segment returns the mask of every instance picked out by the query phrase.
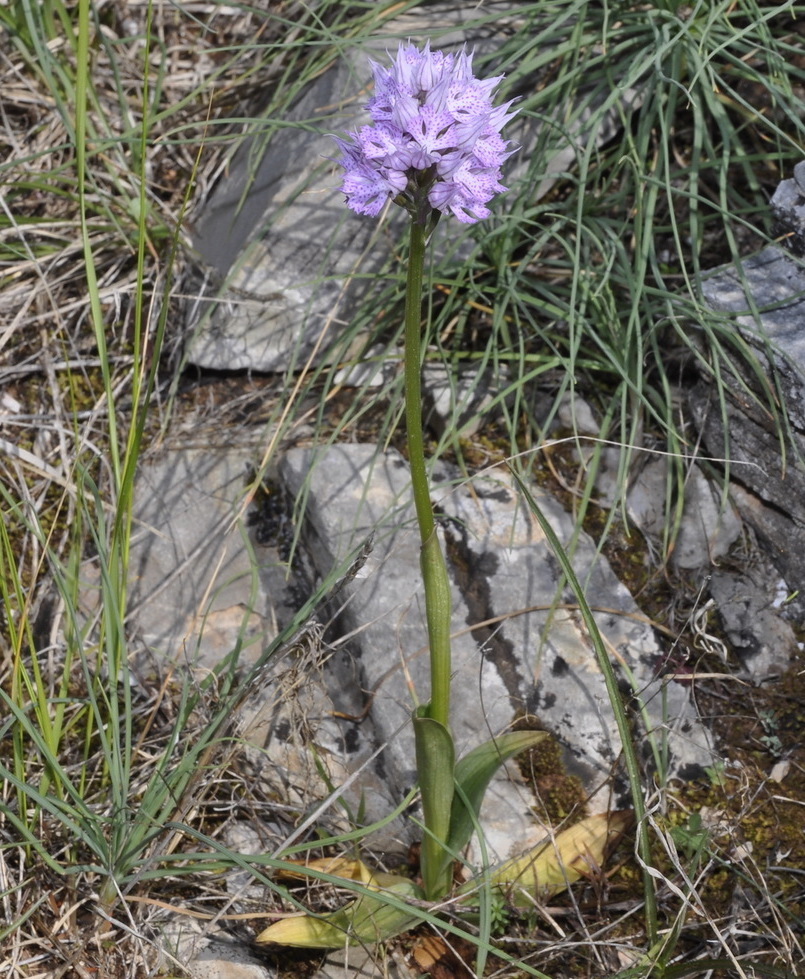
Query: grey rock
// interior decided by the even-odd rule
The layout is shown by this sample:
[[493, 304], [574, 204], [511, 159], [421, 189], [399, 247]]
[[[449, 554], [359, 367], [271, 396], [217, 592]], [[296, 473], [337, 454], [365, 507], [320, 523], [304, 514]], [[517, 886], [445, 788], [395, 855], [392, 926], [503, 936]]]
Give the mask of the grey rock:
[[168, 912], [154, 923], [154, 929], [157, 935], [155, 943], [159, 951], [163, 970], [168, 971], [178, 966], [186, 972], [188, 963], [210, 943], [207, 924], [192, 916], [188, 916], [175, 912]]
[[393, 360], [383, 345], [376, 344], [366, 351], [360, 358], [336, 371], [333, 380], [334, 385], [358, 388], [375, 388], [384, 387], [392, 381], [396, 373], [402, 369], [401, 359]]
[[769, 248], [743, 261], [740, 271], [732, 267], [719, 270], [702, 282], [703, 295], [714, 309], [735, 313], [734, 327], [752, 347], [769, 389], [777, 385], [786, 407], [788, 425], [781, 438], [782, 416], [774, 417], [765, 405], [766, 395], [751, 372], [738, 373], [725, 368], [722, 373], [727, 399], [723, 411], [710, 384], [700, 383], [690, 395], [690, 408], [710, 456], [730, 458], [730, 478], [737, 489], [732, 495], [742, 518], [752, 526], [792, 591], [805, 588], [805, 367], [805, 269], [779, 248]]
[[217, 665], [241, 643], [241, 663], [254, 662], [277, 631], [277, 611], [282, 612], [286, 598], [285, 570], [275, 550], [259, 544], [248, 526], [244, 500], [251, 449], [234, 447], [230, 449], [172, 449], [139, 472], [135, 490], [135, 521], [131, 553], [131, 588], [129, 598], [129, 622], [139, 638], [165, 660], [177, 660], [208, 668]]
[[[247, 444], [226, 449], [171, 449], [140, 471], [135, 488], [135, 526], [131, 554], [130, 627], [159, 664], [178, 662], [206, 674], [236, 652], [239, 670], [253, 664], [295, 613], [287, 569], [275, 545], [262, 544], [246, 501], [247, 479], [256, 450]], [[329, 793], [329, 786], [342, 784], [350, 774], [345, 759], [371, 756], [375, 742], [370, 736], [361, 757], [361, 742], [346, 747], [339, 725], [332, 718], [334, 706], [322, 680], [319, 661], [324, 655], [314, 623], [283, 656], [264, 669], [233, 720], [234, 730], [253, 778], [267, 796], [281, 795], [286, 805], [305, 813]], [[394, 798], [378, 779], [367, 810], [374, 819], [387, 815]], [[330, 813], [332, 830], [349, 828], [342, 822], [336, 826]]]
[[497, 389], [507, 382], [505, 374], [495, 379], [489, 370], [480, 374], [476, 372], [461, 372], [456, 375], [445, 363], [425, 364], [422, 375], [424, 418], [425, 424], [440, 436], [448, 432], [455, 437], [469, 438], [478, 432], [481, 427], [489, 424], [500, 411], [500, 395]]
[[246, 941], [238, 939], [208, 922], [175, 913], [160, 922], [159, 944], [164, 962], [163, 969], [170, 974], [179, 966], [183, 974], [193, 979], [275, 979], [276, 972], [250, 954]]
[[[519, 499], [505, 472], [495, 477], [454, 485], [450, 482], [433, 490], [442, 514], [454, 594], [454, 731], [460, 752], [505, 729], [519, 711], [535, 713], [566, 745], [569, 763], [596, 797], [592, 808], [606, 808], [620, 745], [602, 677], [572, 595], [566, 589], [556, 596], [562, 574], [535, 520]], [[362, 544], [374, 526], [374, 548], [359, 581], [352, 582], [346, 595], [342, 627], [354, 639], [333, 674], [352, 676], [341, 696], [373, 692], [371, 712], [379, 735], [389, 743], [383, 758], [390, 783], [406, 787], [413, 781], [413, 737], [408, 724], [413, 686], [421, 700], [427, 698], [426, 634], [422, 617], [418, 539], [410, 510], [407, 466], [395, 452], [378, 457], [371, 446], [335, 446], [322, 450], [292, 450], [280, 471], [292, 493], [305, 492], [308, 544], [323, 574]], [[616, 661], [645, 709], [654, 745], [669, 747], [676, 773], [690, 773], [713, 762], [708, 740], [683, 687], [655, 676], [662, 656], [649, 626], [641, 621], [628, 591], [620, 585], [589, 539], [579, 535], [573, 560], [598, 612], [599, 625]], [[556, 502], [535, 490], [541, 506], [565, 544], [574, 536], [573, 522]], [[356, 713], [363, 701], [360, 697], [349, 709]]]
[[189, 962], [187, 967], [192, 979], [275, 979], [277, 971], [267, 966], [250, 954], [244, 944], [239, 944], [235, 941], [212, 940]]
[[[243, 856], [261, 855], [272, 851], [283, 838], [275, 831], [280, 827], [272, 827], [262, 820], [246, 822], [242, 819], [226, 822], [223, 831], [223, 841], [228, 850]], [[265, 900], [265, 887], [248, 869], [226, 871], [224, 878], [226, 890], [234, 900], [249, 899], [259, 901]]]
[[[472, 569], [465, 588], [479, 600], [470, 612], [485, 619], [504, 615], [501, 625], [475, 631], [486, 658], [497, 665], [512, 696], [512, 706], [522, 705], [556, 733], [566, 748], [568, 767], [581, 776], [588, 789], [597, 795], [592, 807], [606, 809], [621, 745], [604, 681], [573, 593], [563, 584], [559, 566], [543, 532], [511, 483], [507, 472], [488, 479], [477, 479], [453, 493], [441, 506], [455, 521], [450, 531], [463, 558], [459, 565]], [[592, 541], [554, 499], [534, 486], [529, 491], [565, 548], [570, 548], [573, 563], [625, 691], [629, 687], [632, 712], [639, 704], [648, 727], [643, 733], [645, 751], [657, 757], [667, 748], [672, 761], [670, 774], [690, 776], [713, 762], [709, 739], [683, 686], [659, 677], [663, 656], [649, 625], [643, 620], [627, 588], [618, 581]]]
[[[287, 567], [275, 545], [262, 543], [246, 500], [247, 480], [256, 451], [251, 445], [170, 450], [140, 470], [135, 488], [135, 530], [132, 542], [129, 626], [160, 664], [176, 662], [206, 674], [235, 652], [239, 670], [253, 664], [295, 613]], [[348, 778], [353, 766], [371, 756], [376, 743], [367, 726], [346, 745], [341, 725], [333, 719], [334, 706], [318, 665], [326, 655], [314, 623], [297, 638], [293, 647], [263, 670], [232, 723], [250, 773], [266, 796], [281, 795], [286, 805], [307, 812]], [[369, 818], [382, 819], [394, 805], [394, 796], [380, 779], [374, 780], [367, 808]], [[345, 822], [335, 823], [336, 808], [321, 819], [335, 831], [349, 828]], [[90, 595], [84, 606], [98, 600]]]
[[[669, 520], [668, 488], [671, 462], [665, 455], [654, 456], [634, 449], [625, 460], [626, 450], [618, 446], [605, 446], [601, 452], [595, 486], [600, 501], [610, 506], [618, 505], [625, 486], [627, 516], [651, 542], [663, 541]], [[671, 561], [674, 567], [681, 570], [695, 570], [707, 567], [727, 554], [742, 533], [742, 524], [733, 507], [717, 485], [706, 477], [696, 462], [691, 460], [685, 484], [683, 508]], [[590, 406], [580, 397], [565, 398], [557, 414], [554, 428], [568, 429], [597, 440], [600, 427]], [[583, 465], [589, 464], [594, 444], [581, 439], [575, 451]]]
[[778, 614], [778, 587], [773, 566], [769, 560], [758, 553], [749, 566], [738, 573], [718, 570], [713, 572], [709, 586], [710, 593], [715, 602], [732, 649], [753, 681], [759, 683], [775, 679], [787, 670], [798, 654], [797, 642], [791, 626]]
[[[805, 331], [801, 328], [805, 317], [805, 267], [780, 248], [770, 246], [744, 260], [740, 269], [731, 266], [719, 269], [702, 280], [702, 293], [713, 309], [736, 315], [733, 321], [743, 336], [753, 344], [760, 357], [772, 362], [778, 372], [791, 422], [798, 431], [805, 431], [805, 392], [802, 381], [805, 368]], [[746, 379], [752, 387], [752, 377]]]
[[322, 966], [315, 975], [313, 979], [415, 979], [416, 974], [408, 967], [401, 949], [392, 949], [388, 955], [379, 956], [376, 951], [362, 948], [347, 948], [330, 953]]
[[795, 254], [802, 255], [805, 250], [805, 160], [794, 166], [793, 177], [780, 182], [770, 202], [778, 224], [777, 237], [783, 237], [787, 245]]
[[[556, 405], [555, 417], [551, 429], [552, 433], [559, 429], [593, 437], [597, 437], [600, 432], [600, 423], [588, 402], [577, 395], [566, 392]], [[556, 399], [550, 397], [549, 403], [552, 408]]]
[[[709, 567], [727, 554], [732, 546], [740, 537], [743, 525], [729, 499], [725, 499], [718, 486], [706, 478], [697, 464], [691, 463], [685, 483], [683, 510], [671, 560], [675, 568], [688, 571]], [[665, 457], [650, 461], [638, 471], [627, 493], [628, 513], [642, 531], [661, 539], [668, 521], [667, 498], [669, 463]]]
[[[339, 644], [326, 664], [327, 685], [339, 714], [359, 718], [368, 702], [377, 744], [386, 746], [376, 765], [363, 773], [359, 786], [366, 800], [376, 796], [375, 780], [379, 779], [401, 798], [417, 779], [411, 724], [412, 689], [422, 703], [427, 700], [429, 671], [423, 595], [420, 581], [418, 533], [413, 520], [408, 467], [398, 453], [379, 455], [372, 445], [335, 445], [324, 450], [300, 449], [288, 452], [279, 471], [291, 495], [306, 494], [306, 545], [320, 574], [326, 575], [372, 543], [357, 577], [345, 585], [339, 595], [339, 632], [351, 636], [349, 643]], [[460, 754], [504, 729], [513, 717], [509, 694], [495, 668], [481, 661], [476, 643], [466, 629], [467, 612], [458, 596], [454, 625], [453, 663], [454, 737]], [[484, 823], [489, 847], [506, 857], [515, 833], [538, 839], [541, 831], [533, 819], [524, 825], [522, 786], [501, 775], [490, 791], [489, 817]], [[343, 738], [345, 743], [360, 744], [364, 722], [343, 721]], [[394, 828], [406, 839], [419, 833], [410, 826]], [[364, 762], [364, 755], [356, 751], [356, 761]]]
[[[307, 649], [298, 649], [281, 663], [274, 663], [269, 680], [252, 695], [243, 709], [237, 734], [253, 777], [265, 796], [280, 796], [285, 806], [298, 811], [333, 834], [354, 828], [344, 811], [345, 803], [355, 818], [363, 812], [363, 823], [373, 823], [385, 819], [399, 802], [399, 794], [372, 764], [378, 741], [371, 717], [349, 725], [339, 718], [344, 698], [337, 695], [342, 685], [350, 683], [349, 675], [339, 672], [339, 683], [333, 685], [323, 665], [339, 655], [312, 639]], [[378, 832], [373, 841], [382, 849], [404, 850], [408, 844], [400, 840], [405, 828], [399, 819]]]

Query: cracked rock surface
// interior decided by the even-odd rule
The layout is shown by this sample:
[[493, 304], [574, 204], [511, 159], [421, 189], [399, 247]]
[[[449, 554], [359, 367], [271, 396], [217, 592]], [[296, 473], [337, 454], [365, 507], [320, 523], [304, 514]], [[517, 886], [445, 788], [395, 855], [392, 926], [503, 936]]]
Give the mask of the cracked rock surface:
[[[805, 275], [801, 263], [778, 247], [768, 247], [744, 260], [741, 269], [726, 267], [717, 270], [702, 283], [703, 294], [713, 308], [734, 315], [729, 324], [751, 347], [767, 384], [777, 386], [785, 405], [786, 421], [771, 415], [757, 377], [741, 365], [723, 371], [725, 403], [722, 411], [711, 385], [701, 381], [690, 395], [691, 411], [710, 455], [730, 458], [731, 497], [743, 521], [752, 528], [792, 593], [805, 590], [805, 378], [805, 348], [802, 325], [805, 308]], [[805, 604], [801, 598], [792, 603], [789, 610], [802, 614]]]
[[[538, 524], [513, 487], [506, 471], [467, 483], [444, 482], [433, 491], [442, 520], [453, 587], [454, 681], [453, 703], [455, 739], [460, 753], [507, 728], [519, 713], [535, 714], [563, 743], [569, 769], [583, 778], [593, 809], [608, 809], [621, 746], [604, 682], [574, 595], [562, 582], [561, 569]], [[358, 715], [368, 702], [377, 742], [388, 745], [379, 758], [390, 784], [405, 790], [413, 779], [413, 736], [409, 723], [413, 688], [421, 702], [427, 699], [427, 645], [418, 568], [419, 548], [410, 502], [407, 465], [395, 451], [380, 455], [368, 445], [336, 445], [323, 450], [293, 449], [282, 462], [281, 476], [292, 495], [306, 494], [304, 537], [320, 575], [349, 560], [375, 530], [371, 552], [358, 577], [345, 586], [339, 629], [350, 636], [329, 674], [347, 713]], [[683, 685], [659, 676], [662, 656], [651, 629], [590, 539], [581, 532], [574, 544], [573, 562], [617, 670], [633, 714], [644, 717], [643, 744], [647, 757], [669, 751], [672, 775], [690, 776], [713, 763], [709, 740]], [[533, 488], [538, 504], [566, 546], [574, 535], [573, 520], [553, 499]], [[512, 846], [511, 826], [505, 826], [504, 845]], [[490, 804], [496, 815], [504, 813], [503, 802]]]

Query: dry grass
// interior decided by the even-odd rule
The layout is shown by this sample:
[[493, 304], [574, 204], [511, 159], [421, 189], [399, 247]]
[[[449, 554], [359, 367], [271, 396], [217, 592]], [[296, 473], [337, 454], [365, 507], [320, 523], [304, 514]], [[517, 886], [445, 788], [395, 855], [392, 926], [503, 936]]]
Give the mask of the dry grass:
[[[188, 4], [182, 12], [168, 4], [157, 5], [152, 33], [159, 41], [150, 49], [150, 130], [145, 159], [148, 236], [144, 275], [137, 277], [137, 154], [139, 147], [137, 106], [143, 97], [143, 52], [149, 4], [135, 2], [98, 5], [104, 23], [93, 53], [94, 102], [91, 115], [89, 227], [113, 375], [112, 386], [121, 405], [130, 395], [136, 291], [141, 290], [152, 322], [170, 276], [180, 284], [189, 259], [189, 228], [226, 161], [251, 112], [280, 69], [277, 58], [267, 59], [260, 42], [269, 42], [270, 21], [257, 12], [205, 3]], [[101, 366], [91, 322], [80, 232], [75, 149], [71, 135], [69, 95], [58, 105], [39, 69], [6, 34], [0, 47], [4, 153], [0, 267], [0, 366], [3, 376], [2, 413], [3, 479], [35, 508], [45, 528], [70, 522], [69, 492], [75, 460], [92, 454], [102, 461], [108, 411], [100, 376]], [[178, 288], [171, 291], [175, 308], [169, 346], [181, 343]], [[169, 269], [167, 244], [176, 232], [180, 237], [179, 259]], [[36, 578], [37, 554], [25, 558], [30, 582]], [[190, 211], [179, 228], [185, 198], [191, 182]], [[276, 4], [277, 14], [292, 14], [293, 4]], [[24, 542], [24, 555], [34, 545]]]
[[[89, 231], [109, 352], [104, 366], [92, 325], [81, 239], [71, 75], [74, 57], [66, 39], [52, 41], [53, 61], [41, 61], [10, 30], [0, 34], [0, 124], [3, 136], [0, 209], [0, 480], [4, 488], [6, 532], [21, 588], [14, 593], [12, 568], [2, 566], [7, 598], [0, 627], [0, 684], [11, 691], [21, 654], [31, 674], [33, 644], [48, 698], [68, 697], [75, 706], [67, 712], [64, 764], [82, 786], [89, 808], [110, 817], [106, 760], [100, 746], [83, 742], [81, 709], [87, 682], [79, 660], [67, 663], [64, 608], [50, 580], [48, 552], [63, 557], [77, 544], [78, 499], [77, 464], [89, 470], [100, 490], [99, 504], [112, 512], [112, 476], [108, 465], [110, 408], [102, 373], [108, 364], [116, 419], [126, 425], [126, 405], [132, 398], [132, 342], [139, 299], [151, 324], [162, 302], [172, 303], [172, 324], [161, 372], [167, 381], [173, 376], [174, 354], [181, 342], [181, 285], [190, 262], [189, 228], [266, 91], [282, 69], [282, 58], [266, 55], [266, 45], [287, 33], [281, 17], [300, 15], [301, 4], [276, 3], [274, 21], [255, 8], [196, 3], [177, 6], [128, 1], [96, 5], [101, 22], [92, 51], [93, 99], [89, 116]], [[78, 871], [66, 877], [43, 865], [30, 849], [20, 845], [8, 815], [18, 811], [19, 794], [6, 782], [0, 790], [0, 972], [9, 979], [43, 977], [125, 979], [178, 968], [153, 943], [166, 922], [166, 906], [181, 905], [187, 888], [179, 879], [153, 891], [153, 902], [120, 905], [110, 913], [97, 912], [95, 874]], [[153, 667], [138, 678], [132, 721], [136, 745], [131, 804], [135, 806], [172, 735], [182, 697], [181, 683]], [[270, 808], [265, 785], [249, 791], [249, 773], [228, 767], [223, 748], [210, 758], [216, 778], [177, 802], [177, 813], [192, 807], [200, 828], [218, 836], [236, 816], [258, 824]], [[143, 271], [137, 272], [139, 111], [144, 92], [144, 39], [152, 15], [149, 80], [150, 118], [145, 162], [148, 238]], [[51, 815], [40, 811], [34, 829], [56, 865], [77, 866], [90, 857]], [[210, 920], [232, 900], [223, 887], [204, 885], [194, 894]], [[191, 743], [208, 722], [204, 698], [182, 735]], [[44, 775], [37, 752], [29, 752], [24, 777], [37, 785]], [[165, 419], [159, 384], [149, 424], [156, 435]], [[12, 738], [5, 738], [0, 753], [11, 767]], [[65, 79], [47, 77], [63, 55]], [[178, 234], [179, 250], [171, 256], [171, 241]], [[190, 184], [189, 211], [180, 221]]]

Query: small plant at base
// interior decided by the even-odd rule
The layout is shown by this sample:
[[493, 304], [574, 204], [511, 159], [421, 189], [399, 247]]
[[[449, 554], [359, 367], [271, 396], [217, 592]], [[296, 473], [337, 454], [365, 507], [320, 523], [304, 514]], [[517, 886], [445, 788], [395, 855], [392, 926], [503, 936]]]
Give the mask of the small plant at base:
[[501, 895], [493, 894], [490, 903], [489, 913], [490, 917], [490, 931], [494, 936], [504, 935], [510, 924], [510, 916], [509, 909], [504, 898]]
[[671, 829], [671, 835], [675, 844], [682, 852], [688, 865], [688, 873], [693, 874], [697, 872], [701, 864], [702, 856], [706, 849], [710, 840], [710, 832], [704, 824], [700, 813], [694, 812], [689, 815], [686, 824], [676, 826]]
[[705, 768], [705, 772], [712, 786], [722, 788], [726, 786], [726, 766], [724, 762], [720, 760]]
[[758, 711], [758, 719], [765, 733], [758, 739], [765, 747], [773, 757], [780, 757], [783, 752], [782, 744], [778, 732], [778, 721], [773, 711], [766, 709]]

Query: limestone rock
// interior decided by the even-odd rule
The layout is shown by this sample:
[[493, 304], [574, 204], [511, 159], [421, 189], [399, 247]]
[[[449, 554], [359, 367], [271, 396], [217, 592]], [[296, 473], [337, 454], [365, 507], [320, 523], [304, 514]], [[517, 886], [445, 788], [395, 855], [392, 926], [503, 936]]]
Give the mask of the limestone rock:
[[135, 493], [135, 527], [132, 540], [129, 609], [130, 622], [137, 635], [165, 661], [176, 660], [208, 668], [215, 666], [240, 643], [244, 648], [240, 662], [256, 661], [266, 643], [276, 634], [276, 612], [286, 600], [284, 570], [276, 550], [259, 545], [250, 531], [243, 500], [251, 454], [247, 447], [226, 449], [172, 449], [139, 472]]
[[[557, 733], [567, 751], [569, 767], [579, 774], [590, 791], [599, 793], [595, 806], [607, 809], [611, 775], [620, 752], [620, 742], [600, 668], [572, 591], [564, 584], [557, 561], [541, 529], [512, 484], [507, 471], [490, 478], [475, 479], [452, 494], [441, 506], [453, 519], [449, 533], [454, 535], [454, 547], [465, 556], [459, 565], [470, 569], [464, 589], [477, 598], [471, 614], [486, 620], [504, 616], [499, 625], [475, 631], [486, 658], [498, 665], [515, 707], [521, 705]], [[576, 533], [573, 518], [549, 495], [532, 486], [530, 492], [565, 548], [570, 548], [574, 568], [592, 608], [633, 713], [640, 706], [648, 723], [642, 748], [655, 759], [667, 748], [672, 760], [670, 773], [689, 777], [712, 762], [709, 739], [682, 685], [661, 679], [663, 653], [631, 597], [584, 531]]]
[[218, 927], [191, 917], [174, 913], [160, 923], [160, 941], [165, 973], [172, 974], [178, 965], [189, 979], [276, 979], [276, 971], [263, 963], [250, 953], [246, 940], [227, 933]]
[[277, 971], [270, 968], [250, 954], [244, 944], [234, 941], [212, 940], [188, 964], [188, 969], [191, 979], [276, 979]]
[[780, 415], [774, 417], [764, 403], [766, 397], [757, 378], [750, 372], [722, 371], [727, 399], [723, 412], [710, 385], [702, 381], [690, 395], [692, 413], [710, 455], [717, 457], [730, 456], [730, 477], [737, 489], [732, 495], [743, 519], [755, 530], [791, 591], [805, 589], [805, 382], [805, 334], [801, 328], [805, 314], [805, 269], [779, 248], [770, 247], [744, 260], [740, 271], [733, 268], [720, 269], [702, 283], [704, 296], [714, 309], [735, 313], [735, 329], [752, 345], [767, 386], [779, 385], [787, 413], [787, 427]]
[[[292, 496], [306, 494], [306, 546], [321, 576], [327, 575], [362, 551], [364, 560], [354, 580], [345, 584], [339, 594], [338, 631], [350, 639], [337, 645], [326, 665], [327, 686], [343, 719], [343, 742], [362, 744], [363, 716], [367, 705], [378, 745], [386, 746], [372, 767], [362, 774], [360, 784], [380, 778], [400, 799], [416, 780], [413, 734], [410, 723], [414, 690], [420, 703], [427, 701], [429, 673], [423, 597], [420, 580], [418, 534], [413, 520], [408, 467], [398, 454], [379, 455], [372, 445], [337, 445], [323, 451], [300, 449], [290, 451], [281, 463], [280, 474]], [[475, 642], [465, 628], [466, 610], [454, 615], [454, 737], [460, 754], [508, 726], [512, 714], [509, 694], [495, 668], [482, 662]], [[537, 840], [542, 832], [536, 821], [522, 819], [527, 792], [516, 780], [500, 776], [489, 798], [497, 797], [494, 815], [486, 824], [488, 846], [502, 857], [507, 855], [515, 825], [520, 833]], [[420, 833], [409, 825], [409, 837]]]
[[401, 949], [390, 949], [390, 954], [381, 956], [377, 954], [377, 950], [350, 947], [328, 953], [322, 966], [312, 979], [416, 979], [416, 974], [407, 965]]
[[[665, 454], [657, 456], [635, 450], [630, 454], [628, 472], [622, 472], [625, 449], [613, 445], [602, 448], [595, 484], [599, 500], [610, 506], [616, 505], [625, 491], [626, 512], [629, 518], [649, 540], [663, 541], [669, 518], [668, 490], [671, 462]], [[707, 478], [695, 461], [691, 460], [685, 481], [683, 509], [671, 559], [674, 568], [687, 571], [709, 567], [727, 554], [742, 532], [742, 524], [732, 504], [725, 499], [720, 486]], [[560, 405], [554, 429], [570, 430], [594, 440], [598, 439], [600, 425], [589, 405], [582, 398], [574, 397]], [[581, 440], [576, 451], [581, 462], [586, 465], [591, 457], [594, 443]]]
[[[805, 267], [776, 246], [770, 246], [743, 260], [740, 269], [725, 267], [717, 270], [702, 281], [702, 293], [714, 310], [735, 314], [734, 323], [744, 337], [751, 342], [761, 358], [772, 358], [781, 380], [791, 421], [798, 432], [805, 431], [805, 392], [802, 381], [805, 368], [805, 334], [801, 328], [805, 314]], [[746, 382], [753, 388], [753, 378], [745, 377]]]
[[[742, 523], [729, 499], [725, 500], [719, 487], [707, 478], [696, 463], [691, 463], [685, 483], [683, 511], [671, 559], [675, 568], [688, 571], [708, 568], [725, 556], [741, 535]], [[639, 470], [627, 493], [628, 512], [642, 531], [661, 540], [668, 520], [667, 499], [669, 460], [663, 457], [652, 460]]]
[[446, 363], [425, 364], [422, 377], [424, 412], [424, 423], [441, 437], [448, 431], [454, 436], [468, 438], [476, 434], [483, 425], [488, 425], [500, 412], [498, 388], [506, 381], [504, 372], [500, 378], [494, 378], [490, 369], [479, 375], [476, 371], [463, 372], [454, 377]]
[[794, 167], [792, 178], [780, 182], [770, 202], [779, 226], [774, 237], [783, 238], [792, 251], [799, 256], [805, 253], [805, 159]]
[[[564, 743], [570, 763], [597, 797], [593, 806], [606, 809], [620, 746], [602, 677], [571, 593], [558, 590], [561, 577], [558, 565], [536, 522], [501, 471], [501, 475], [454, 486], [450, 481], [436, 488], [454, 589], [454, 732], [460, 752], [505, 729], [520, 711], [536, 714]], [[374, 546], [358, 578], [345, 588], [340, 628], [351, 637], [331, 675], [350, 677], [341, 693], [355, 714], [367, 700], [379, 736], [388, 744], [382, 758], [388, 781], [405, 789], [414, 780], [413, 737], [409, 724], [413, 689], [421, 701], [427, 698], [427, 647], [419, 569], [418, 535], [412, 522], [407, 465], [395, 452], [378, 456], [371, 446], [336, 445], [322, 450], [300, 449], [288, 453], [280, 472], [292, 494], [306, 493], [306, 541], [322, 574], [360, 548], [374, 527]], [[640, 701], [650, 722], [646, 745], [653, 744], [659, 756], [667, 745], [677, 774], [692, 774], [713, 762], [708, 740], [683, 686], [657, 677], [662, 653], [625, 587], [619, 584], [591, 541], [581, 534], [575, 545], [574, 562], [592, 604], [600, 609], [598, 622], [636, 705]], [[551, 499], [537, 492], [540, 505], [566, 545], [574, 534], [572, 519]], [[521, 808], [526, 804], [523, 786], [516, 786]]]
[[[282, 129], [263, 149], [260, 134], [244, 141], [198, 219], [193, 243], [200, 260], [194, 298], [187, 306], [187, 354], [195, 365], [214, 369], [276, 371], [303, 364], [310, 355], [319, 358], [342, 323], [353, 320], [377, 273], [405, 232], [407, 216], [395, 207], [381, 220], [361, 218], [345, 208], [332, 158], [338, 153], [330, 136], [364, 124], [368, 57], [385, 60], [390, 37], [437, 38], [439, 47], [455, 48], [464, 43], [481, 54], [500, 46], [500, 32], [518, 30], [521, 6], [511, 0], [485, 0], [481, 17], [475, 5], [455, 1], [424, 4], [405, 11], [384, 26], [382, 35], [352, 46], [345, 57], [316, 77], [284, 116]], [[538, 200], [577, 163], [580, 149], [592, 141], [598, 147], [618, 134], [625, 113], [639, 105], [642, 93], [626, 85], [613, 85], [621, 102], [602, 115], [599, 109], [611, 92], [584, 92], [562, 130], [522, 116], [507, 131], [521, 147], [506, 171], [506, 182], [515, 194], [518, 182], [530, 201]], [[537, 88], [541, 79], [536, 76], [523, 84]], [[449, 244], [461, 257], [461, 240]]]
[[780, 582], [775, 580], [774, 569], [769, 559], [757, 554], [750, 565], [739, 573], [722, 570], [712, 572], [709, 590], [715, 602], [732, 649], [753, 681], [759, 683], [774, 679], [786, 671], [798, 650], [796, 638], [791, 627], [778, 613], [780, 602]]
[[[255, 692], [244, 707], [237, 733], [252, 773], [266, 795], [280, 795], [285, 806], [302, 813], [318, 812], [315, 822], [333, 834], [354, 828], [344, 810], [345, 802], [356, 822], [373, 823], [385, 819], [397, 805], [399, 794], [373, 765], [378, 743], [372, 717], [348, 725], [341, 718], [345, 701], [337, 695], [343, 684], [349, 684], [348, 675], [339, 673], [339, 684], [333, 685], [328, 664], [339, 656], [314, 638], [307, 647], [294, 649], [280, 662], [274, 663], [263, 687]], [[398, 819], [377, 834], [372, 841], [381, 848], [404, 850], [407, 844], [400, 841], [403, 825]], [[359, 785], [353, 786], [357, 774]]]

